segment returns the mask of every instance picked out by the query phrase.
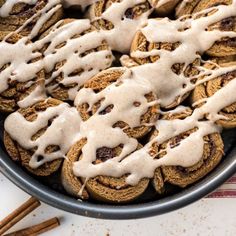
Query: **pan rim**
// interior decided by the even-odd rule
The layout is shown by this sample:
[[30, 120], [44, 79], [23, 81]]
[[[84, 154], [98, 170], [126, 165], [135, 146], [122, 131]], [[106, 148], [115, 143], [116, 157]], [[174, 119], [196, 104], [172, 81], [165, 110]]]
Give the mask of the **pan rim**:
[[29, 175], [14, 163], [7, 155], [1, 147], [0, 152], [0, 171], [12, 182], [26, 192], [47, 204], [70, 213], [94, 218], [107, 219], [134, 219], [154, 216], [159, 215], [173, 211], [188, 205], [202, 198], [214, 190], [222, 184], [236, 172], [236, 147], [234, 147], [228, 155], [224, 159], [215, 170], [214, 170], [206, 177], [192, 186], [185, 189], [177, 194], [150, 202], [140, 204], [119, 206], [121, 205], [115, 205], [97, 204], [79, 201], [70, 197], [57, 192], [42, 184]]

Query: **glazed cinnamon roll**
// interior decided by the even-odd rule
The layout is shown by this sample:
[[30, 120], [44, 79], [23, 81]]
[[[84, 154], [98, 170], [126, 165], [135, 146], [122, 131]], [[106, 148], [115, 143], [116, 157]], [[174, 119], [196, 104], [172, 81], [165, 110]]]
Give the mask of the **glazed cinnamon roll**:
[[[41, 36], [42, 52], [44, 56], [44, 60], [47, 62], [45, 70], [46, 72], [46, 87], [49, 94], [54, 98], [65, 101], [74, 100], [76, 94], [86, 81], [101, 71], [111, 66], [113, 60], [113, 56], [110, 48], [101, 32], [97, 31], [95, 27], [91, 25], [89, 20], [64, 19], [47, 31]], [[64, 37], [61, 36], [65, 30]]]
[[[132, 63], [128, 61], [130, 64], [135, 66], [135, 63], [138, 63], [140, 65], [157, 62], [160, 57], [160, 56], [156, 55], [152, 56], [151, 51], [156, 50], [160, 50], [173, 51], [180, 46], [180, 42], [173, 43], [165, 42], [167, 43], [159, 42], [161, 43], [155, 42], [149, 42], [147, 38], [145, 36], [141, 31], [138, 31], [135, 36], [131, 47], [131, 52], [132, 59], [129, 59], [135, 61]], [[176, 74], [177, 75], [183, 74], [185, 77], [190, 78], [195, 76], [198, 75], [199, 71], [198, 72], [197, 66], [201, 63], [197, 55], [196, 59], [190, 64], [186, 66], [184, 63], [176, 63], [172, 65], [172, 72]], [[177, 106], [182, 102], [188, 97], [190, 93], [188, 92], [181, 96], [177, 96], [175, 100], [170, 104], [164, 107], [167, 109], [169, 109]], [[145, 57], [139, 57], [134, 54], [137, 52], [145, 53], [149, 53], [151, 54]], [[126, 67], [127, 64], [125, 60], [124, 59], [123, 63]], [[158, 73], [156, 76], [158, 77]]]
[[102, 30], [106, 32], [108, 42], [112, 49], [116, 51], [123, 52], [129, 52], [130, 46], [135, 33], [146, 21], [151, 12], [152, 7], [149, 1], [145, 0], [133, 1], [126, 0], [122, 1], [116, 0], [102, 0], [97, 2], [96, 2], [90, 7], [88, 15], [95, 27]]
[[[213, 95], [219, 91], [224, 87], [232, 80], [236, 79], [236, 70], [232, 68], [233, 69], [218, 76], [217, 76], [211, 80], [201, 84], [196, 87], [193, 91], [191, 95], [191, 101], [193, 105], [193, 107], [200, 107], [203, 103], [204, 105], [204, 99], [206, 99], [213, 96]], [[218, 113], [220, 116], [216, 122], [216, 123], [225, 128], [235, 128], [236, 126], [236, 100], [234, 103], [224, 108]], [[215, 70], [219, 68], [219, 65], [216, 64], [211, 62], [212, 63], [207, 63], [203, 66], [208, 69]], [[231, 61], [233, 62], [221, 63], [220, 64], [221, 67], [229, 67], [234, 66], [235, 69], [236, 61]], [[200, 76], [199, 81], [201, 81], [205, 77], [201, 77]]]
[[[139, 120], [140, 124], [138, 127], [130, 127], [128, 124], [121, 120], [117, 121], [113, 126], [114, 128], [117, 127], [121, 128], [123, 131], [131, 137], [137, 138], [141, 138], [150, 131], [151, 127], [158, 117], [158, 110], [159, 106], [154, 103], [154, 105], [151, 105], [144, 114], [143, 113]], [[115, 86], [122, 86], [123, 82], [119, 82], [119, 79], [125, 74], [126, 70], [125, 68], [112, 68], [102, 72], [98, 74], [86, 83], [85, 82], [84, 89], [87, 90], [92, 91], [95, 93], [102, 93], [105, 89], [109, 89], [110, 85], [116, 82]], [[115, 105], [116, 104], [110, 104], [102, 110], [99, 108], [103, 105], [103, 101], [106, 99], [106, 95], [104, 93], [104, 97], [97, 100], [92, 103], [94, 104], [89, 104], [85, 102], [80, 103], [77, 107], [78, 111], [79, 111], [81, 116], [84, 121], [88, 119], [99, 111], [99, 115], [105, 115], [111, 113]], [[151, 92], [144, 95], [147, 102], [150, 103], [154, 102], [156, 100], [156, 96]], [[139, 108], [141, 105], [140, 101], [134, 101], [133, 108]], [[78, 94], [78, 99], [80, 96]], [[127, 100], [127, 105], [129, 102]], [[135, 87], [132, 88], [135, 90]]]
[[[28, 40], [24, 43], [22, 37], [18, 34], [12, 34], [8, 36], [10, 32], [3, 31], [5, 32], [0, 31], [0, 40], [1, 41], [0, 49], [2, 57], [0, 61], [0, 78], [2, 82], [0, 88], [0, 111], [9, 113], [15, 111], [20, 107], [24, 107], [33, 104], [38, 101], [45, 99], [46, 95], [45, 90], [45, 77], [43, 69], [35, 70], [35, 74], [33, 73], [29, 74], [29, 77], [26, 76], [27, 72], [24, 70], [24, 78], [21, 74], [20, 78], [14, 78], [16, 67], [14, 66], [18, 63], [15, 60], [14, 53], [17, 53], [21, 51], [23, 58], [24, 50], [31, 48], [31, 42]], [[27, 66], [29, 70], [42, 59], [41, 55], [36, 52], [35, 55], [28, 55], [27, 61]], [[22, 70], [24, 66], [22, 62]], [[25, 46], [22, 46], [23, 42]], [[4, 40], [5, 36], [7, 38]], [[21, 46], [22, 48], [18, 48]]]
[[[117, 178], [106, 176], [99, 176], [86, 180], [81, 180], [73, 174], [73, 163], [83, 158], [82, 149], [83, 145], [86, 143], [86, 139], [82, 139], [82, 140], [78, 142], [71, 148], [63, 165], [62, 172], [62, 181], [63, 185], [67, 192], [76, 197], [80, 197], [84, 199], [88, 198], [88, 191], [90, 197], [97, 200], [104, 202], [115, 203], [125, 203], [133, 201], [141, 195], [146, 189], [149, 183], [149, 179], [143, 179], [135, 186], [131, 186], [125, 182], [126, 176], [124, 176]], [[104, 162], [113, 158], [117, 156], [121, 153], [123, 147], [120, 145], [114, 148], [103, 147], [99, 148], [96, 152], [96, 160], [93, 164], [98, 164]], [[86, 184], [84, 189], [82, 188], [83, 184], [82, 183]]]
[[[212, 0], [208, 1], [202, 0], [193, 0], [191, 1], [182, 1], [177, 8], [176, 13], [178, 17], [182, 16], [185, 14], [193, 14], [198, 13], [207, 9], [213, 7], [221, 5], [229, 5], [233, 3], [233, 1], [231, 0]], [[231, 38], [227, 37], [222, 37], [222, 39], [215, 42], [215, 43], [212, 47], [208, 49], [206, 53], [211, 56], [222, 57], [226, 56], [235, 55], [236, 53], [236, 38], [234, 37]], [[232, 16], [224, 19], [218, 22], [208, 26], [207, 30], [209, 31], [218, 30], [223, 31], [221, 32], [228, 31], [236, 32], [236, 17]], [[205, 15], [210, 15], [214, 10], [207, 13], [202, 12]]]
[[[68, 104], [62, 103], [61, 101], [49, 98], [49, 99], [39, 102], [29, 107], [20, 109], [16, 112], [9, 115], [5, 121], [4, 143], [7, 151], [11, 158], [16, 161], [32, 173], [38, 176], [47, 176], [58, 170], [62, 162], [62, 159], [65, 155], [71, 146], [76, 140], [75, 136], [78, 134], [79, 120], [78, 113], [75, 108], [70, 108]], [[60, 131], [63, 125], [65, 126], [63, 132]], [[13, 125], [18, 125], [16, 130]], [[68, 121], [65, 121], [65, 117], [67, 117]]]
[[31, 34], [33, 38], [46, 30], [55, 23], [62, 18], [63, 14], [63, 10], [60, 1], [56, 0], [48, 1], [49, 0], [27, 1], [16, 1], [4, 0], [0, 2], [0, 31], [14, 31], [18, 30], [18, 33], [25, 36]]
[[[194, 165], [190, 167], [170, 166], [163, 166], [157, 169], [154, 174], [153, 185], [157, 192], [161, 194], [165, 192], [165, 182], [184, 188], [189, 185], [194, 183], [206, 175], [217, 166], [221, 159], [224, 153], [223, 148], [224, 147], [223, 142], [219, 133], [213, 133], [203, 137], [204, 141], [204, 145], [203, 150], [202, 157], [200, 161]], [[156, 143], [155, 141], [152, 145], [151, 153], [156, 159], [164, 158], [167, 152], [167, 148], [174, 148], [179, 146], [183, 140], [188, 139], [189, 136], [195, 132], [197, 132], [198, 128], [193, 128], [189, 130], [179, 134], [161, 144]], [[185, 117], [191, 116], [192, 112], [190, 108], [182, 109], [180, 106], [180, 110], [175, 112], [165, 114], [161, 117], [161, 121], [170, 121], [181, 120], [184, 122]], [[156, 129], [152, 134], [151, 139], [153, 139], [158, 136], [160, 130]]]

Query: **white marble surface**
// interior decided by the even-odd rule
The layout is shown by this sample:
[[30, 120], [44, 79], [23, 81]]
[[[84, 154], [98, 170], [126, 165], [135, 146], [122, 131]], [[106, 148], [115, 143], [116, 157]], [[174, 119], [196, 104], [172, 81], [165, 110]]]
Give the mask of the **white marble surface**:
[[[44, 236], [106, 236], [109, 232], [109, 236], [183, 236], [236, 236], [236, 199], [203, 199], [194, 204], [172, 213], [145, 219], [137, 220], [114, 221], [91, 219], [70, 214], [53, 208], [44, 204], [19, 223], [13, 230], [33, 225], [54, 216], [61, 217], [61, 221], [62, 225], [58, 228], [42, 235]], [[0, 187], [1, 191], [0, 198], [0, 218], [2, 218], [17, 207], [26, 200], [29, 196], [15, 186], [0, 174]]]

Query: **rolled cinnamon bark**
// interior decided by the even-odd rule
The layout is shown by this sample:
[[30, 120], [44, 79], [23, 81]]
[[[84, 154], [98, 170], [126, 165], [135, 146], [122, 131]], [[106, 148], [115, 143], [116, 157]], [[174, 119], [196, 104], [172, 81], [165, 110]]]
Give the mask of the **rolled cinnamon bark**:
[[[179, 42], [173, 43], [165, 42], [167, 43], [161, 43], [163, 42], [157, 43], [149, 42], [142, 32], [138, 31], [136, 34], [132, 43], [131, 50], [131, 54], [137, 51], [145, 52], [149, 52], [155, 49], [160, 50], [174, 51], [180, 44]], [[184, 64], [179, 63], [175, 63], [172, 67], [172, 71], [176, 74], [178, 75], [182, 73], [187, 77], [196, 76], [199, 72], [200, 71], [196, 68], [200, 63], [200, 59], [195, 59], [194, 62], [188, 65], [184, 71]], [[150, 56], [148, 57], [142, 58], [136, 57], [132, 57], [133, 60], [140, 65], [148, 63], [152, 63], [156, 62], [159, 58], [159, 56]], [[175, 102], [174, 100], [173, 102], [164, 108], [169, 109], [177, 106], [182, 102], [188, 97], [190, 93], [189, 92], [180, 97], [176, 97]]]
[[[191, 1], [185, 1], [187, 2], [182, 1], [177, 8], [177, 13], [175, 14], [179, 17], [185, 14], [193, 14], [209, 8], [212, 7], [220, 5], [228, 5], [232, 4], [232, 0], [212, 0], [208, 1], [204, 0], [193, 0]], [[215, 42], [215, 43], [212, 47], [208, 49], [206, 53], [211, 56], [220, 57], [228, 56], [236, 54], [236, 38], [231, 38], [225, 37], [220, 40]], [[207, 30], [212, 31], [210, 30], [231, 31], [236, 32], [236, 17], [228, 17], [230, 18], [226, 18], [219, 22], [213, 24], [209, 26]], [[212, 14], [212, 12], [211, 12], [207, 14]]]
[[[177, 166], [163, 166], [157, 170], [154, 176], [153, 185], [157, 192], [162, 193], [164, 192], [164, 183], [167, 182], [180, 187], [184, 188], [189, 185], [194, 183], [205, 176], [217, 166], [221, 159], [224, 153], [223, 148], [224, 147], [222, 139], [219, 133], [213, 133], [203, 137], [205, 142], [203, 149], [203, 152], [201, 160], [193, 166], [188, 168]], [[165, 151], [168, 145], [171, 147], [174, 147], [179, 145], [181, 141], [188, 137], [192, 133], [196, 132], [197, 128], [192, 129], [174, 137], [160, 145], [154, 143], [152, 147], [152, 153], [158, 158], [163, 158], [166, 153]], [[192, 113], [191, 109], [188, 109], [184, 112], [172, 114], [166, 114], [161, 118], [167, 120], [181, 119], [185, 118]], [[152, 136], [152, 139], [158, 135], [158, 130], [155, 130]]]
[[[37, 76], [32, 75], [32, 79], [25, 82], [21, 82], [9, 78], [7, 81], [7, 85], [5, 89], [0, 93], [0, 112], [5, 112], [7, 113], [12, 112], [18, 109], [22, 105], [21, 102], [33, 93], [37, 88], [41, 90], [43, 95], [45, 91], [45, 77], [44, 70], [40, 70], [36, 75]], [[18, 34], [13, 33], [15, 34], [11, 34], [11, 36], [7, 38], [5, 42], [10, 45], [12, 45], [18, 42], [23, 37]], [[0, 65], [0, 76], [5, 73], [5, 71], [9, 69], [11, 65], [11, 61], [8, 62], [8, 63]], [[0, 41], [1, 41], [11, 32], [2, 31], [0, 31]], [[28, 62], [28, 64], [32, 64], [36, 62], [41, 59], [40, 55], [38, 58], [34, 58], [34, 59]], [[1, 51], [3, 57], [4, 57], [5, 51]], [[42, 100], [46, 97], [42, 96]], [[26, 42], [30, 44], [30, 41]], [[3, 80], [2, 83], [4, 83]]]
[[[47, 0], [39, 0], [37, 1], [33, 1], [36, 3], [31, 4], [25, 3], [22, 1], [18, 3], [15, 3], [10, 10], [10, 12], [7, 12], [2, 10], [0, 16], [0, 31], [15, 31], [25, 24], [27, 20], [31, 19], [29, 23], [25, 25], [25, 26], [19, 33], [24, 36], [26, 36], [30, 34], [32, 30], [35, 26], [42, 15], [44, 15], [50, 10], [56, 6], [58, 6], [56, 10], [44, 23], [40, 28], [38, 34], [42, 33], [43, 32], [62, 18], [63, 14], [63, 10], [61, 5], [57, 4], [52, 5], [46, 12], [41, 12], [47, 5], [50, 2]], [[0, 3], [0, 7], [4, 8], [3, 7], [7, 0], [2, 0]]]
[[[101, 37], [95, 27], [91, 25], [84, 30], [85, 26], [84, 20], [64, 19], [58, 23], [56, 27], [54, 26], [45, 32], [41, 37], [42, 40], [48, 36], [52, 39], [46, 42], [42, 49], [42, 53], [47, 57], [47, 49], [53, 46], [57, 52], [53, 57], [56, 66], [49, 70], [46, 69], [46, 89], [51, 96], [62, 101], [74, 100], [74, 95], [71, 95], [71, 90], [74, 94], [84, 85], [82, 84], [95, 75], [100, 71], [106, 69], [111, 66], [113, 59], [112, 52], [105, 39], [101, 41]], [[60, 41], [60, 30], [67, 25], [68, 29], [63, 30], [72, 30], [72, 34], [69, 34], [64, 41]], [[72, 56], [77, 53], [79, 58], [72, 58]], [[78, 24], [76, 30], [72, 29], [74, 27], [74, 23]], [[87, 40], [88, 44], [84, 45], [83, 39]], [[67, 44], [68, 40], [74, 41], [69, 45]], [[58, 45], [54, 45], [54, 41], [59, 41]], [[68, 64], [73, 64], [73, 68], [69, 68]], [[65, 56], [63, 58], [60, 56], [63, 52]], [[97, 35], [93, 35], [94, 31], [98, 33]], [[69, 50], [71, 58], [67, 55]], [[91, 60], [91, 58], [95, 58], [96, 60]], [[56, 54], [60, 54], [58, 58]], [[105, 62], [98, 63], [103, 60]], [[90, 47], [89, 42], [92, 42]], [[61, 71], [61, 74], [56, 72]], [[54, 33], [58, 31], [58, 34]]]
[[[146, 113], [140, 117], [140, 126], [132, 128], [128, 126], [129, 125], [122, 121], [115, 122], [117, 123], [112, 126], [121, 128], [125, 133], [132, 137], [137, 138], [141, 138], [151, 130], [151, 127], [157, 119], [159, 114], [158, 113], [159, 105], [156, 104], [149, 107]], [[112, 83], [116, 82], [125, 72], [125, 68], [112, 68], [102, 72], [98, 74], [86, 83], [85, 82], [84, 88], [87, 88], [91, 89], [97, 93], [101, 91], [107, 87]], [[92, 109], [87, 109], [89, 108], [88, 104], [84, 103], [78, 106], [77, 108], [80, 113], [83, 120], [86, 120], [94, 114], [95, 114], [101, 105], [101, 100], [92, 105]], [[145, 95], [145, 97], [149, 103], [156, 100], [156, 96], [151, 92]], [[114, 103], [109, 105], [105, 110], [100, 112], [100, 114], [104, 115], [110, 112], [113, 108]], [[134, 106], [140, 106], [139, 102], [135, 103], [134, 102]]]
[[[201, 100], [212, 96], [229, 82], [234, 79], [236, 79], [236, 70], [229, 72], [215, 78], [209, 81], [199, 85], [194, 89], [191, 95], [190, 99], [193, 105], [193, 106], [197, 107], [202, 105]], [[219, 120], [215, 122], [220, 125], [224, 128], [235, 128], [236, 126], [236, 100], [235, 103], [231, 104], [231, 105], [226, 107], [219, 112], [219, 115], [226, 118], [219, 119]], [[236, 61], [231, 61], [233, 62], [221, 63], [220, 62], [220, 66], [225, 67], [229, 66], [236, 65]], [[211, 63], [209, 64], [205, 64], [204, 66], [209, 69], [213, 69], [212, 70], [216, 69], [216, 65], [215, 65]], [[199, 80], [203, 79], [204, 78], [199, 78]]]
[[[81, 193], [82, 184], [81, 180], [73, 175], [73, 163], [78, 160], [83, 158], [82, 155], [83, 155], [81, 150], [86, 141], [87, 140], [83, 139], [78, 142], [71, 148], [63, 165], [62, 172], [62, 182], [65, 189], [72, 195], [76, 197], [80, 197], [84, 199], [88, 197], [87, 191], [89, 192], [89, 196], [94, 199], [99, 201], [113, 203], [126, 203], [134, 200], [140, 196], [146, 189], [148, 185], [149, 181], [148, 179], [143, 179], [135, 186], [131, 186], [127, 184], [125, 180], [127, 176], [124, 176], [117, 178], [106, 176], [99, 176], [90, 179], [85, 182], [86, 187]], [[106, 161], [120, 154], [122, 150], [122, 145], [113, 148], [103, 147], [98, 149], [96, 152], [96, 156], [97, 158], [94, 164], [98, 164]]]
[[[9, 155], [12, 159], [20, 164], [33, 174], [39, 176], [47, 176], [53, 173], [58, 170], [62, 162], [61, 159], [54, 160], [46, 163], [35, 169], [31, 168], [29, 165], [32, 155], [35, 151], [35, 148], [28, 150], [22, 147], [14, 140], [11, 137], [5, 130], [4, 132], [4, 144], [7, 151]], [[32, 106], [27, 108], [22, 108], [17, 111], [28, 121], [32, 121], [37, 120], [38, 112], [43, 111], [50, 107], [54, 107], [59, 105], [63, 102], [53, 99], [48, 99], [44, 101], [39, 102]], [[39, 130], [31, 139], [34, 140], [38, 139], [42, 135], [44, 134], [47, 129], [47, 127]], [[44, 152], [48, 153], [52, 153], [58, 150], [58, 146], [53, 145], [49, 145]], [[50, 121], [48, 125], [50, 127]]]

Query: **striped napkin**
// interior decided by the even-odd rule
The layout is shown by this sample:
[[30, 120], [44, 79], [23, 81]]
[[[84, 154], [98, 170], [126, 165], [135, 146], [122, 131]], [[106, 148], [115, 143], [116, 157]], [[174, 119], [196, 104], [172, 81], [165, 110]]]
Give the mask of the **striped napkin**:
[[236, 175], [235, 175], [227, 181], [220, 187], [215, 191], [206, 197], [211, 198], [231, 198], [236, 197]]

